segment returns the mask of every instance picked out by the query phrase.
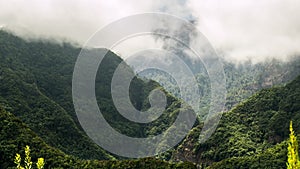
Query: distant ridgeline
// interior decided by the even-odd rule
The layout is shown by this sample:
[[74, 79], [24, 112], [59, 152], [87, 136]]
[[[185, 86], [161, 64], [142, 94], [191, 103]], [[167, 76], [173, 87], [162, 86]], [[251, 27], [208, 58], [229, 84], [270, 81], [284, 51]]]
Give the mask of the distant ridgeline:
[[[193, 163], [181, 163], [175, 164], [152, 158], [148, 158], [136, 160], [115, 160], [122, 158], [107, 152], [93, 142], [85, 133], [80, 126], [75, 113], [72, 100], [72, 81], [73, 69], [78, 55], [81, 49], [66, 43], [56, 43], [43, 40], [27, 41], [7, 32], [0, 30], [0, 152], [0, 168], [14, 167], [13, 160], [16, 153], [22, 154], [24, 145], [30, 145], [34, 162], [37, 157], [43, 157], [46, 162], [46, 168], [108, 168], [113, 166], [117, 168], [168, 168], [194, 168]], [[228, 109], [234, 108], [224, 114], [216, 131], [210, 139], [202, 145], [198, 143], [199, 134], [202, 126], [202, 122], [196, 122], [194, 128], [184, 140], [178, 146], [166, 153], [157, 157], [165, 160], [180, 161], [188, 161], [213, 168], [263, 168], [285, 168], [286, 156], [286, 141], [289, 132], [288, 128], [289, 120], [293, 119], [295, 132], [300, 134], [299, 113], [300, 94], [299, 87], [299, 78], [283, 87], [270, 87], [274, 85], [286, 83], [300, 74], [300, 59], [296, 57], [291, 61], [283, 63], [275, 60], [254, 65], [245, 63], [240, 65], [224, 62], [228, 93], [226, 105]], [[172, 91], [165, 91], [167, 98], [167, 107], [165, 112], [156, 120], [148, 124], [132, 123], [117, 112], [111, 97], [111, 81], [114, 71], [122, 59], [113, 53], [109, 51], [100, 66], [95, 82], [98, 105], [106, 120], [118, 131], [132, 137], [145, 137], [159, 134], [166, 130], [175, 120], [182, 102], [167, 92], [176, 95], [176, 87], [171, 84], [167, 84]], [[162, 88], [156, 81], [144, 81], [136, 77], [130, 84], [130, 98], [134, 106], [141, 111], [150, 107], [148, 99], [149, 92], [156, 88]], [[202, 104], [204, 112], [209, 110], [209, 80], [207, 74], [198, 72], [197, 77], [201, 91], [205, 100]], [[161, 76], [152, 74], [154, 79]], [[255, 95], [254, 93], [263, 89]], [[203, 119], [206, 114], [202, 114]]]
[[[258, 91], [265, 88], [269, 88], [275, 85], [280, 85], [289, 82], [295, 78], [300, 74], [300, 56], [295, 55], [286, 61], [282, 61], [274, 59], [269, 59], [263, 62], [254, 64], [250, 60], [242, 63], [235, 63], [229, 62], [223, 59], [223, 64], [226, 81], [227, 94], [226, 103], [226, 109], [229, 110], [242, 101], [243, 101]], [[199, 118], [204, 120], [209, 110], [210, 100], [210, 82], [208, 74], [206, 71], [205, 66], [200, 59], [195, 59], [182, 52], [179, 56], [191, 69], [194, 74], [199, 86], [199, 93], [201, 97], [200, 108], [199, 114], [201, 118]], [[175, 80], [169, 75], [158, 70], [151, 70], [140, 73], [139, 75], [145, 77], [152, 79], [158, 82], [167, 90], [175, 96], [180, 98], [180, 92]], [[190, 82], [186, 80], [182, 76], [181, 83], [186, 83], [185, 86], [189, 86]]]

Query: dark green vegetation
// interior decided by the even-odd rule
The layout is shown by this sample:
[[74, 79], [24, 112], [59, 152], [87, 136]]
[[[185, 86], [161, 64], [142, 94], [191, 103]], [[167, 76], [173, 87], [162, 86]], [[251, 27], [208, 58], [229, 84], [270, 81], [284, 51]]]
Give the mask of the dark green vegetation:
[[[6, 133], [1, 136], [1, 145], [4, 148], [0, 150], [1, 162], [6, 167], [12, 165], [13, 157], [17, 150], [21, 150], [27, 144], [37, 153], [43, 153], [38, 155], [45, 158], [46, 162], [46, 166], [56, 167], [71, 168], [92, 162], [79, 160], [80, 159], [112, 160], [120, 157], [115, 157], [105, 151], [93, 142], [84, 132], [79, 124], [73, 107], [71, 91], [73, 67], [80, 51], [80, 49], [67, 44], [58, 44], [47, 41], [38, 41], [28, 42], [7, 32], [0, 31], [0, 102], [0, 106], [6, 109], [0, 112], [10, 111], [29, 127], [24, 127], [23, 123], [19, 130], [27, 130], [39, 140], [37, 144], [43, 144], [43, 146], [32, 143], [31, 136], [22, 137], [25, 133], [20, 132], [16, 133], [7, 131], [3, 128], [6, 124], [1, 125], [1, 132]], [[177, 99], [168, 94], [167, 97], [167, 109], [160, 118], [150, 124], [142, 124], [132, 123], [119, 114], [118, 114], [113, 105], [110, 92], [110, 83], [114, 70], [122, 60], [113, 53], [109, 52], [99, 69], [96, 80], [96, 91], [100, 109], [108, 122], [117, 130], [130, 136], [141, 137], [149, 135], [155, 135], [167, 129], [174, 120], [178, 111], [178, 107], [182, 104]], [[147, 109], [149, 106], [148, 98], [149, 92], [160, 86], [152, 81], [144, 82], [136, 77], [131, 84], [130, 89], [132, 91], [131, 100], [137, 109]], [[137, 168], [151, 166], [155, 169], [157, 165], [168, 168], [173, 168], [179, 166], [187, 166], [194, 167], [188, 163], [176, 165], [150, 158], [130, 161], [120, 161], [93, 162], [98, 165], [108, 166]], [[11, 115], [6, 118], [16, 118]], [[9, 120], [4, 118], [1, 122]]]
[[173, 158], [177, 160], [189, 161], [193, 161], [204, 167], [211, 165], [210, 168], [282, 168], [286, 168], [287, 154], [287, 145], [286, 141], [289, 136], [289, 126], [290, 120], [294, 121], [293, 126], [296, 133], [300, 133], [300, 76], [283, 87], [274, 87], [269, 89], [265, 89], [257, 93], [231, 110], [223, 114], [222, 118], [215, 132], [209, 140], [204, 143], [199, 145], [197, 141], [201, 126], [196, 127], [174, 154]]
[[144, 168], [176, 168], [180, 169], [187, 168], [195, 168], [194, 164], [188, 163], [183, 163], [173, 164], [160, 160], [152, 158], [147, 158], [136, 160], [125, 160], [119, 161], [113, 160], [109, 161], [87, 160], [82, 160], [76, 157], [68, 155], [57, 149], [49, 146], [38, 136], [25, 124], [11, 113], [7, 112], [2, 108], [0, 108], [0, 168], [14, 168], [15, 164], [13, 162], [14, 157], [16, 153], [22, 154], [20, 155], [25, 157], [23, 149], [27, 143], [31, 148], [31, 153], [32, 161], [36, 161], [38, 157], [44, 157], [46, 163], [45, 168], [76, 168], [80, 169], [87, 168], [91, 169], [98, 168], [117, 168], [121, 169], [126, 168], [137, 168], [135, 169]]
[[[36, 161], [37, 156], [45, 158], [47, 168], [170, 168], [194, 168], [192, 163], [181, 163], [175, 164], [152, 158], [133, 160], [115, 160], [120, 158], [103, 150], [87, 137], [79, 124], [73, 107], [71, 87], [73, 68], [80, 49], [65, 43], [58, 44], [47, 41], [26, 41], [9, 33], [0, 31], [0, 104], [1, 109], [0, 116], [0, 168], [14, 167], [13, 160], [16, 153], [22, 154], [23, 147], [28, 144], [32, 150], [32, 160]], [[159, 158], [177, 161], [190, 161], [196, 163], [200, 166], [214, 168], [285, 168], [287, 149], [288, 127], [290, 119], [294, 121], [294, 128], [296, 133], [300, 133], [300, 103], [299, 78], [283, 87], [268, 88], [274, 85], [284, 83], [296, 77], [300, 73], [299, 59], [295, 58], [293, 61], [282, 63], [275, 60], [268, 62], [254, 65], [247, 63], [238, 66], [230, 63], [225, 63], [225, 72], [227, 79], [227, 109], [234, 108], [224, 114], [216, 131], [210, 139], [203, 144], [197, 143], [202, 124], [196, 126], [179, 146], [167, 153], [161, 154]], [[116, 67], [122, 60], [113, 53], [109, 52], [98, 72], [96, 80], [96, 92], [99, 106], [106, 119], [115, 129], [128, 136], [143, 137], [160, 133], [169, 127], [176, 117], [181, 104], [179, 100], [167, 93], [167, 110], [157, 121], [147, 124], [132, 123], [116, 112], [113, 105], [110, 93], [111, 78]], [[130, 87], [131, 100], [137, 109], [143, 110], [149, 108], [148, 96], [150, 91], [161, 86], [153, 81], [144, 81], [135, 77]], [[199, 73], [197, 76], [203, 97], [207, 97], [208, 87], [209, 82], [205, 74]], [[209, 99], [203, 102], [204, 109], [208, 110]], [[260, 89], [262, 90], [245, 101], [242, 101]]]
[[[14, 113], [18, 117], [25, 123], [48, 144], [57, 148], [67, 153], [83, 158], [87, 158], [110, 159], [111, 157], [90, 140], [78, 126], [75, 121], [75, 115], [71, 108], [72, 104], [71, 99], [71, 87], [72, 65], [75, 61], [75, 56], [80, 51], [69, 46], [63, 46], [55, 45], [50, 43], [34, 42], [29, 43], [10, 34], [1, 31], [0, 42], [1, 46], [0, 51], [1, 64], [0, 69], [1, 82], [0, 89], [0, 105], [10, 112]], [[61, 101], [64, 99], [68, 101]]]

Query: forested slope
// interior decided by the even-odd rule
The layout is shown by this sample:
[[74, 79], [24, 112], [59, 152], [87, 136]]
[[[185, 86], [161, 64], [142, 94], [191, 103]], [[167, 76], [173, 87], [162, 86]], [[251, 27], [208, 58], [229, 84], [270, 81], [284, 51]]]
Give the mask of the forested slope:
[[[13, 165], [12, 161], [16, 152], [20, 152], [26, 144], [31, 146], [34, 160], [38, 157], [44, 157], [48, 167], [79, 168], [111, 167], [124, 168], [155, 168], [159, 166], [163, 168], [170, 168], [187, 166], [194, 167], [191, 163], [173, 164], [150, 158], [136, 160], [110, 161], [118, 157], [105, 151], [93, 142], [84, 132], [78, 122], [72, 103], [72, 75], [77, 56], [81, 49], [66, 43], [56, 43], [44, 40], [27, 41], [4, 31], [0, 31], [0, 92], [1, 122], [1, 143], [0, 158], [1, 169]], [[274, 85], [284, 83], [298, 75], [300, 68], [299, 59], [295, 58], [294, 62], [280, 63], [276, 61], [254, 65], [235, 65], [226, 63], [225, 67], [228, 94], [227, 101], [227, 108], [235, 107], [224, 114], [216, 131], [208, 141], [202, 144], [197, 143], [202, 125], [197, 122], [195, 127], [181, 144], [173, 151], [163, 154], [160, 158], [178, 161], [190, 161], [198, 164], [203, 167], [220, 168], [285, 168], [286, 156], [286, 143], [289, 121], [293, 119], [295, 132], [300, 134], [300, 89], [299, 91], [300, 77], [282, 87], [270, 87]], [[149, 124], [133, 123], [118, 113], [111, 98], [110, 85], [114, 71], [122, 59], [109, 51], [98, 71], [96, 79], [96, 92], [98, 104], [106, 120], [117, 130], [123, 134], [134, 137], [144, 137], [161, 133], [167, 129], [174, 121], [182, 103], [181, 101], [162, 89], [167, 94], [167, 109], [160, 118]], [[133, 104], [138, 110], [144, 110], [150, 107], [148, 99], [149, 92], [156, 88], [161, 88], [159, 84], [153, 81], [144, 81], [136, 77], [130, 85], [130, 97]], [[210, 83], [204, 74], [197, 74], [199, 80], [205, 83], [202, 87]], [[264, 89], [242, 102], [238, 103], [260, 89]], [[108, 161], [87, 160], [82, 159], [99, 159]]]
[[123, 160], [119, 161], [115, 160], [104, 161], [92, 160], [82, 160], [73, 156], [67, 155], [61, 151], [48, 145], [39, 137], [25, 124], [17, 118], [12, 114], [6, 111], [0, 106], [0, 168], [15, 168], [14, 159], [16, 153], [20, 153], [23, 158], [25, 156], [23, 151], [25, 146], [29, 145], [31, 149], [31, 157], [33, 162], [37, 161], [37, 158], [42, 157], [45, 159], [45, 168], [74, 168], [78, 169], [87, 168], [93, 169], [94, 168], [120, 168], [118, 169], [127, 168], [137, 169], [142, 168], [154, 168], [152, 169], [161, 168], [175, 168], [179, 169], [188, 168], [192, 169], [197, 167], [190, 163], [182, 163], [176, 164], [170, 163], [160, 160], [153, 158], [147, 158], [135, 160]]
[[[80, 49], [68, 44], [63, 43], [59, 44], [45, 40], [27, 41], [6, 32], [0, 30], [0, 77], [1, 81], [0, 88], [0, 105], [18, 117], [49, 145], [59, 149], [68, 154], [85, 159], [114, 159], [113, 155], [106, 152], [92, 141], [81, 128], [78, 122], [74, 109], [72, 99], [72, 81], [73, 69]], [[129, 136], [136, 137], [145, 137], [149, 135], [157, 135], [167, 129], [174, 121], [181, 105], [181, 101], [175, 98], [166, 92], [167, 98], [167, 107], [161, 117], [149, 124], [137, 123], [133, 123], [119, 114], [114, 106], [111, 96], [111, 88], [110, 84], [114, 71], [123, 60], [112, 52], [108, 52], [100, 66], [96, 79], [96, 93], [98, 104], [106, 120], [118, 131]], [[151, 81], [144, 81], [136, 77], [131, 83], [130, 88], [130, 98], [134, 106], [139, 110], [144, 110], [150, 107], [148, 96], [150, 92], [156, 88], [161, 88], [158, 83]], [[103, 51], [106, 49], [93, 49]], [[186, 112], [190, 109], [184, 109]]]
[[[75, 115], [70, 112], [62, 106], [65, 102], [58, 102], [52, 99], [50, 94], [41, 86], [41, 82], [35, 72], [40, 72], [44, 79], [48, 79], [47, 85], [54, 87], [52, 92], [58, 92], [52, 83], [57, 83], [57, 85], [64, 85], [64, 78], [69, 75], [63, 73], [59, 76], [54, 76], [51, 74], [46, 75], [51, 63], [44, 61], [48, 60], [52, 62], [56, 60], [55, 56], [63, 57], [63, 56], [71, 58], [68, 52], [68, 47], [64, 47], [46, 42], [27, 42], [6, 32], [0, 32], [0, 57], [1, 61], [0, 66], [0, 75], [1, 79], [0, 90], [0, 104], [7, 110], [12, 112], [28, 125], [36, 133], [50, 145], [60, 149], [66, 153], [75, 155], [82, 158], [110, 159], [111, 157], [88, 138], [79, 128], [75, 123], [74, 120]], [[42, 67], [40, 62], [43, 61], [44, 69], [37, 70], [35, 67], [29, 67], [30, 64]], [[65, 97], [71, 97], [67, 93]], [[54, 68], [53, 72], [57, 72]], [[64, 89], [65, 92], [69, 89]]]
[[211, 168], [286, 168], [287, 150], [287, 146], [286, 141], [289, 134], [289, 124], [290, 120], [294, 121], [293, 126], [296, 133], [300, 134], [300, 76], [293, 81], [282, 87], [274, 87], [269, 89], [265, 89], [255, 94], [245, 101], [239, 104], [231, 110], [223, 114], [222, 118], [215, 132], [209, 140], [202, 144], [198, 144], [198, 138], [201, 125], [195, 128], [179, 148], [173, 157], [175, 160], [192, 161], [196, 162], [202, 167], [212, 165]]

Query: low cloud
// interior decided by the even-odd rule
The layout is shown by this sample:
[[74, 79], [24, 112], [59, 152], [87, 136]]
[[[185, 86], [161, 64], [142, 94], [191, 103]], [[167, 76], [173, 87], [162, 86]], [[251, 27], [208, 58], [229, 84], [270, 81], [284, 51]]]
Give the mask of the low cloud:
[[294, 0], [265, 0], [259, 1], [245, 0], [241, 1], [235, 0], [229, 0], [223, 1], [219, 0], [205, 1], [190, 0], [189, 4], [193, 10], [192, 13], [197, 16], [199, 16], [198, 26], [199, 30], [203, 32], [217, 49], [223, 52], [225, 56], [235, 60], [241, 60], [252, 59], [258, 61], [271, 57], [282, 59], [285, 59], [291, 55], [299, 54], [300, 50], [300, 24], [299, 20], [300, 16], [300, 1]]
[[129, 0], [125, 1], [117, 0], [95, 0], [89, 1], [77, 0], [71, 1], [49, 0], [5, 0], [0, 2], [0, 27], [4, 27], [13, 31], [20, 35], [25, 36], [65, 39], [82, 44], [95, 32], [102, 27], [117, 19], [134, 14], [148, 12], [163, 12], [171, 14], [187, 19], [197, 21], [195, 23], [199, 31], [203, 33], [217, 50], [228, 59], [240, 61], [250, 59], [258, 62], [270, 57], [285, 59], [290, 56], [300, 53], [300, 24], [299, 20], [300, 16], [300, 1], [296, 0], [265, 0], [259, 1], [245, 0], [241, 1], [237, 0], [169, 0], [161, 1], [157, 0], [151, 1]]

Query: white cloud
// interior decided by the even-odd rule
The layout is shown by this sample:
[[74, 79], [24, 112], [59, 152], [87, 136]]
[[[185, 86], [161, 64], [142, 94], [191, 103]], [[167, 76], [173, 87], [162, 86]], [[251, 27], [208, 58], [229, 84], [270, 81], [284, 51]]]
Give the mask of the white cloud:
[[228, 57], [239, 60], [243, 60], [249, 58], [256, 60], [262, 60], [268, 57], [274, 57], [283, 59], [290, 55], [300, 53], [300, 24], [299, 20], [300, 14], [300, 1], [294, 0], [265, 0], [259, 1], [245, 0], [241, 1], [235, 0], [224, 0], [226, 1], [216, 0], [205, 1], [189, 0], [189, 6], [193, 9], [193, 14], [199, 17], [198, 29], [205, 34], [215, 47], [222, 50], [225, 54]]
[[147, 11], [149, 4], [144, 4], [137, 1], [130, 0], [125, 3], [119, 3], [122, 1], [114, 0], [94, 0], [90, 1], [78, 0], [69, 0], [65, 1], [55, 0], [45, 0], [41, 1], [37, 0], [7, 0], [5, 1], [0, 1], [0, 23], [22, 35], [27, 34], [34, 34], [38, 36], [41, 35], [49, 37], [58, 37], [70, 39], [82, 43], [86, 41], [95, 31], [107, 24], [117, 19], [130, 15]]
[[250, 57], [256, 60], [262, 60], [267, 57], [275, 57], [283, 59], [290, 55], [300, 53], [300, 24], [299, 20], [300, 16], [300, 0], [263, 0], [259, 1], [245, 0], [157, 0], [150, 1], [132, 0], [93, 0], [89, 1], [79, 0], [68, 0], [64, 1], [58, 0], [2, 0], [0, 3], [0, 25], [7, 27], [22, 35], [38, 36], [69, 39], [83, 44], [92, 34], [100, 28], [113, 21], [123, 17], [138, 13], [162, 11], [185, 18], [191, 18], [192, 16], [198, 19], [197, 26], [211, 42], [215, 48], [222, 51], [226, 57], [238, 60], [243, 60]]

